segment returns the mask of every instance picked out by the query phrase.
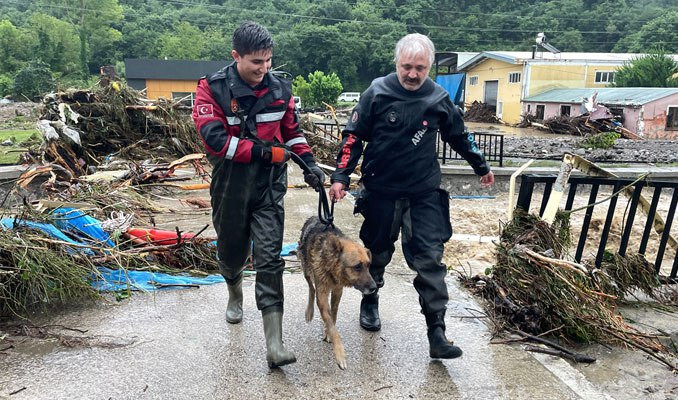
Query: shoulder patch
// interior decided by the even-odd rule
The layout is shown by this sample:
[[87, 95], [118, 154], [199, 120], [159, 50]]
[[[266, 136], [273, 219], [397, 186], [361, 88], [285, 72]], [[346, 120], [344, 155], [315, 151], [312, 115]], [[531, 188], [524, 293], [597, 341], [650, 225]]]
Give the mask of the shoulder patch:
[[359, 116], [358, 117], [358, 113], [355, 109], [352, 113], [351, 120], [353, 124], [357, 123]]
[[199, 105], [197, 106], [197, 110], [198, 118], [203, 118], [212, 117], [214, 116], [213, 109], [213, 105], [211, 104], [202, 104], [204, 105]]

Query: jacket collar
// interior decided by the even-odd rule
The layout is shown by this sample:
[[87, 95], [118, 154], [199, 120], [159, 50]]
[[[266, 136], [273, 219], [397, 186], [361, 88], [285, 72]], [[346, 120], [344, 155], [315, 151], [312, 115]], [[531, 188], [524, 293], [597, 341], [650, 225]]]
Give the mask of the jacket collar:
[[[238, 98], [249, 96], [255, 96], [254, 89], [244, 82], [239, 75], [237, 71], [237, 64], [234, 60], [227, 68], [226, 78], [233, 97]], [[268, 87], [273, 93], [275, 98], [277, 99], [282, 97], [282, 87], [278, 79], [275, 78], [269, 70], [264, 77], [261, 84], [257, 86], [257, 89]]]

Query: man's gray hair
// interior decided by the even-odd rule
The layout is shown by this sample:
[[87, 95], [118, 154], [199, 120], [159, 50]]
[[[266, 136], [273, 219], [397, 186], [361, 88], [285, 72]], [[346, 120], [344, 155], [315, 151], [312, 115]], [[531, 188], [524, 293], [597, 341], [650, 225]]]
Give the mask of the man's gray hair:
[[417, 33], [412, 33], [401, 38], [396, 44], [394, 61], [397, 65], [399, 58], [404, 54], [416, 55], [424, 52], [428, 53], [429, 63], [433, 65], [435, 54], [435, 47], [431, 40], [425, 35]]

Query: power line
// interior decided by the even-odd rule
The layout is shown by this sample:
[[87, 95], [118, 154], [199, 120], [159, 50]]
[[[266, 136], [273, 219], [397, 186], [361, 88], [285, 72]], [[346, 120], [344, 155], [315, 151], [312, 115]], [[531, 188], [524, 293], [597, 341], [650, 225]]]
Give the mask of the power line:
[[[432, 35], [428, 36], [433, 40], [448, 43], [491, 43], [496, 44], [502, 39], [475, 39], [471, 40], [460, 38], [439, 37]], [[83, 12], [102, 13], [106, 13], [106, 11], [75, 7], [48, 4], [44, 6], [50, 8], [75, 10]], [[223, 28], [223, 24], [214, 22], [214, 24], [199, 22], [184, 17], [181, 21], [192, 21], [194, 26], [203, 28], [212, 27], [219, 27]], [[273, 13], [264, 11], [248, 10], [255, 12], [269, 14], [314, 18], [319, 19], [328, 19], [323, 17], [307, 16], [299, 14], [295, 14]], [[501, 32], [534, 34], [537, 31], [523, 30], [504, 30], [498, 29], [493, 31]], [[193, 3], [176, 0], [157, 0], [155, 1], [185, 5], [196, 5], [199, 3]], [[599, 45], [616, 44], [618, 41], [604, 41], [600, 42], [586, 42], [587, 45]], [[389, 23], [382, 23], [383, 26], [394, 27], [400, 27], [396, 21]], [[671, 44], [678, 43], [677, 41], [656, 41], [655, 44]], [[367, 23], [370, 21], [350, 20], [338, 20], [344, 22]], [[227, 7], [230, 9], [240, 11], [249, 11], [245, 9], [234, 7]], [[224, 7], [217, 5], [211, 5], [199, 4], [207, 8], [212, 7]], [[363, 43], [372, 43], [370, 39], [360, 41]], [[435, 29], [441, 27], [433, 26], [427, 26], [428, 29]], [[531, 40], [528, 36], [519, 40]], [[488, 30], [483, 29], [479, 29], [480, 32], [488, 32]], [[271, 29], [272, 34], [281, 33]], [[618, 34], [613, 32], [605, 32], [609, 34]], [[579, 32], [582, 33], [596, 33], [594, 32]], [[402, 26], [415, 26], [403, 24]], [[233, 24], [234, 29], [238, 24]], [[140, 10], [134, 10], [137, 12], [143, 12]], [[150, 10], [147, 15], [152, 13]], [[460, 30], [458, 28], [453, 29]]]

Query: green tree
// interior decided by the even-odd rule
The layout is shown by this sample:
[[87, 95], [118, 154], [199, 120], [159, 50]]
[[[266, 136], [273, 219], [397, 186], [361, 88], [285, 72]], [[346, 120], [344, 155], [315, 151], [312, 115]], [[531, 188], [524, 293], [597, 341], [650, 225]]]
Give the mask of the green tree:
[[162, 37], [160, 41], [160, 56], [170, 59], [191, 60], [195, 60], [200, 59], [206, 43], [205, 37], [199, 29], [186, 22], [182, 22], [177, 27], [174, 34], [168, 34]]
[[29, 36], [23, 31], [13, 25], [11, 21], [7, 20], [0, 20], [0, 73], [14, 73], [23, 63], [29, 59], [30, 49], [32, 45]]
[[316, 71], [308, 75], [308, 83], [310, 90], [310, 100], [312, 105], [320, 107], [323, 102], [330, 104], [336, 103], [338, 96], [342, 92], [343, 87], [339, 78], [334, 72], [327, 75], [322, 71]]
[[97, 72], [100, 65], [112, 64], [117, 58], [117, 44], [121, 39], [121, 34], [115, 27], [123, 20], [122, 9], [117, 0], [38, 0], [43, 9], [50, 10], [53, 16], [70, 23], [77, 30], [80, 43], [79, 60], [83, 73], [88, 71]]
[[32, 50], [34, 55], [33, 58], [38, 58], [49, 65], [51, 70], [56, 73], [61, 75], [72, 74], [79, 74], [81, 70], [79, 62], [80, 42], [76, 29], [69, 23], [58, 19], [52, 16], [40, 13], [35, 13], [30, 17], [28, 30], [34, 39], [34, 44]]
[[635, 59], [621, 67], [615, 72], [614, 86], [621, 87], [678, 87], [678, 79], [674, 79], [674, 74], [678, 74], [678, 63], [673, 58], [668, 56], [662, 51], [658, 51]]
[[0, 97], [3, 97], [9, 94], [11, 94], [14, 84], [14, 80], [8, 75], [4, 74], [0, 74]]
[[12, 92], [17, 99], [26, 98], [32, 100], [37, 100], [41, 96], [55, 88], [55, 82], [51, 71], [49, 65], [41, 61], [32, 61], [22, 68], [16, 75]]
[[302, 99], [302, 104], [306, 104], [306, 103], [310, 104], [311, 100], [311, 89], [309, 83], [305, 80], [303, 76], [299, 75], [292, 82], [293, 95], [298, 96]]

